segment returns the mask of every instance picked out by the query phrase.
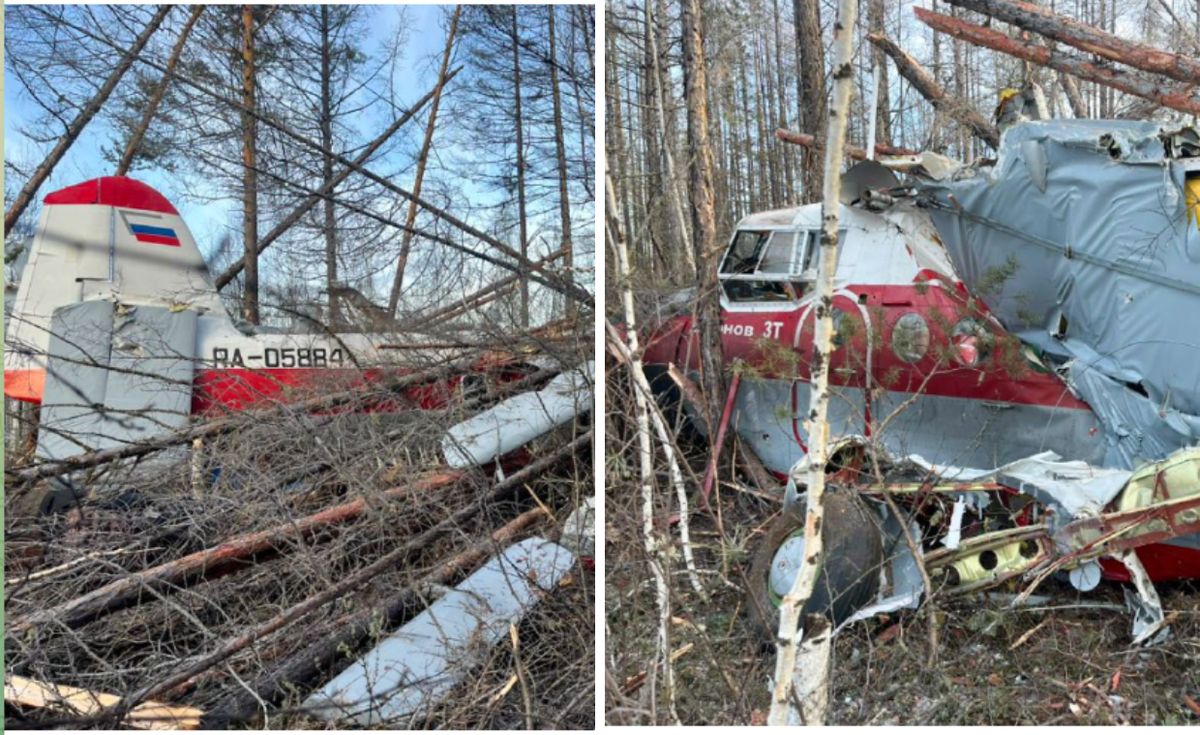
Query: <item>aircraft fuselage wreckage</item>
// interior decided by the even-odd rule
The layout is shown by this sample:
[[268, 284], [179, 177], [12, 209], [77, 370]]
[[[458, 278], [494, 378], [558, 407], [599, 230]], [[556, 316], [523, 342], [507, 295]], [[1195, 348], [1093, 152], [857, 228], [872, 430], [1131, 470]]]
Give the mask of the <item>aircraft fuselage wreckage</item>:
[[[814, 601], [840, 622], [916, 603], [926, 591], [901, 533], [901, 522], [916, 530], [930, 578], [940, 594], [975, 591], [1019, 579], [1025, 599], [1041, 580], [1060, 570], [1082, 591], [1106, 578], [1136, 584], [1134, 639], [1149, 640], [1165, 625], [1152, 582], [1200, 577], [1200, 332], [1192, 323], [1200, 311], [1200, 139], [1195, 130], [1128, 121], [1059, 121], [1022, 123], [1006, 129], [997, 160], [967, 167], [930, 153], [864, 162], [847, 173], [839, 219], [839, 255], [834, 298], [835, 349], [831, 356], [830, 436], [835, 442], [825, 526], [827, 557]], [[804, 548], [802, 481], [805, 460], [821, 207], [813, 205], [750, 215], [738, 223], [719, 268], [724, 360], [740, 362], [731, 412], [722, 417], [773, 473], [790, 479], [785, 512], [765, 541], [752, 575], [753, 599], [767, 631], [777, 628], [775, 608], [793, 582]], [[683, 395], [667, 369], [673, 363], [698, 376], [700, 344], [689, 315], [666, 313], [646, 350], [647, 375], [669, 401]], [[895, 519], [880, 498], [889, 492], [906, 515]]]
[[[360, 388], [380, 395], [355, 407], [362, 411], [442, 408], [454, 392], [472, 390], [479, 374], [489, 372], [499, 381], [512, 381], [549, 366], [543, 358], [492, 352], [464, 356], [461, 347], [411, 343], [405, 335], [330, 332], [284, 333], [237, 324], [227, 313], [189, 229], [172, 203], [150, 186], [126, 177], [102, 177], [47, 194], [9, 320], [5, 348], [5, 394], [13, 399], [41, 404], [38, 458], [54, 460], [139, 441], [183, 427], [193, 415], [210, 416], [273, 402]], [[517, 396], [525, 410], [507, 410], [504, 404], [471, 419], [471, 426], [454, 428], [444, 443], [452, 467], [487, 463], [591, 408], [591, 364], [565, 373], [534, 397], [553, 392], [552, 410], [538, 411], [544, 401]], [[382, 381], [422, 363], [447, 367], [443, 374], [411, 382], [389, 394]], [[513, 440], [501, 421], [521, 423]]]

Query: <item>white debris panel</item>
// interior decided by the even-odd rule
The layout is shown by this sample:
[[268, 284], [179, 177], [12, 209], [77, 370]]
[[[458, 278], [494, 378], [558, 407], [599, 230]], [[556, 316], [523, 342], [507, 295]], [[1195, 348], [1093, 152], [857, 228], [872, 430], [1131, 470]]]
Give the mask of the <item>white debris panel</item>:
[[506, 636], [509, 626], [529, 611], [546, 591], [554, 588], [577, 562], [575, 556], [565, 548], [536, 536], [513, 545], [474, 573], [312, 695], [303, 704], [316, 715], [328, 721], [340, 721], [366, 727], [385, 723], [403, 727], [406, 720], [429, 710], [452, 691], [488, 654], [488, 650]]
[[593, 408], [594, 361], [589, 361], [582, 366], [556, 376], [542, 390], [523, 393], [508, 399], [452, 427], [443, 438], [442, 447], [447, 463], [455, 469], [485, 464], [512, 451]]

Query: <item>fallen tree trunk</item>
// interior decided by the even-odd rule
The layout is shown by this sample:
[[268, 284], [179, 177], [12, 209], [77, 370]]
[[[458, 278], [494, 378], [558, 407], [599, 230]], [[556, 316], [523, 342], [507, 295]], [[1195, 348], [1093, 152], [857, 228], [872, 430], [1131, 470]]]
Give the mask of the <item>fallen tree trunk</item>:
[[361, 568], [324, 591], [308, 598], [239, 635], [225, 640], [210, 653], [185, 661], [176, 672], [144, 687], [125, 699], [115, 714], [119, 716], [142, 701], [156, 697], [218, 664], [262, 638], [362, 586], [454, 529], [461, 528], [462, 524], [494, 502], [591, 443], [592, 432], [588, 431], [567, 444], [513, 474], [481, 496], [478, 501], [463, 508], [367, 566]]
[[[775, 130], [775, 137], [784, 142], [810, 148], [815, 145], [814, 135], [786, 130], [781, 128]], [[880, 143], [875, 143], [875, 155], [892, 156], [916, 155], [920, 152], [913, 150]], [[844, 150], [846, 155], [856, 160], [867, 160], [867, 155], [865, 149], [847, 145]]]
[[335, 632], [301, 649], [271, 671], [264, 674], [204, 717], [201, 724], [207, 729], [225, 729], [252, 719], [264, 704], [276, 704], [297, 689], [307, 690], [320, 675], [331, 676], [339, 667], [339, 662], [351, 656], [373, 632], [380, 629], [389, 630], [407, 621], [413, 614], [426, 606], [427, 598], [420, 591], [430, 585], [444, 585], [487, 560], [498, 545], [505, 545], [547, 514], [539, 507], [523, 513], [488, 536], [441, 564], [433, 571], [378, 605], [363, 609], [343, 621]]
[[[145, 594], [184, 586], [205, 578], [207, 574], [235, 562], [248, 560], [258, 555], [277, 550], [284, 544], [310, 538], [319, 531], [354, 521], [368, 509], [366, 499], [360, 498], [353, 501], [329, 508], [310, 516], [265, 530], [241, 535], [217, 545], [121, 578], [65, 603], [12, 619], [7, 626], [6, 636], [18, 636], [29, 630], [51, 622], [73, 629], [104, 615], [138, 603]], [[396, 487], [382, 493], [382, 497], [393, 500], [449, 486], [461, 480], [466, 472], [442, 471], [421, 479], [412, 486]]]
[[950, 4], [969, 9], [1098, 56], [1154, 74], [1160, 74], [1189, 85], [1200, 83], [1200, 60], [1125, 40], [1111, 33], [1058, 14], [1029, 2], [1018, 0], [945, 0]]
[[[1000, 135], [998, 129], [967, 103], [948, 94], [925, 68], [887, 36], [879, 33], [868, 34], [868, 40], [887, 54], [891, 58], [897, 69], [933, 106], [945, 112], [994, 149], [998, 148]], [[920, 17], [921, 8], [914, 8]]]
[[1138, 73], [1091, 62], [1082, 57], [1012, 39], [1000, 32], [964, 21], [960, 19], [915, 7], [914, 12], [921, 21], [934, 29], [978, 46], [988, 48], [1136, 96], [1149, 100], [1159, 105], [1194, 115], [1200, 115], [1200, 99], [1195, 94], [1192, 87], [1168, 86], [1162, 80]]

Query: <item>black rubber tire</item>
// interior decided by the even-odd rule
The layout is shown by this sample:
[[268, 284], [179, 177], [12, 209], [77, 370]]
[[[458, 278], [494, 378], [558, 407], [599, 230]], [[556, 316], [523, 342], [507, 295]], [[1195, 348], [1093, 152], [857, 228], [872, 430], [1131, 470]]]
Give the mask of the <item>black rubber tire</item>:
[[[878, 593], [880, 568], [883, 563], [883, 551], [878, 519], [851, 490], [829, 491], [824, 497], [824, 532], [825, 558], [812, 595], [801, 614], [823, 614], [836, 625], [873, 601]], [[769, 592], [769, 574], [776, 551], [794, 532], [804, 528], [804, 509], [799, 509], [782, 515], [774, 522], [756, 551], [750, 568], [748, 598], [752, 625], [766, 643], [774, 644], [778, 631], [778, 609]]]

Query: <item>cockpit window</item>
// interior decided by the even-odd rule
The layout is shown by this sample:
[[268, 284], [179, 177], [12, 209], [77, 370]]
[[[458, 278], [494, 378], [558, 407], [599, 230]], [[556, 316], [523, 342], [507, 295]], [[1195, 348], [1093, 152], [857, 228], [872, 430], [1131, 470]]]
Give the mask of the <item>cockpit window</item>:
[[741, 231], [737, 233], [721, 267], [721, 277], [726, 296], [734, 302], [790, 301], [800, 299], [807, 290], [807, 283], [814, 275], [808, 271], [812, 260], [814, 233], [807, 231], [782, 231]]
[[741, 274], [755, 273], [764, 246], [770, 233], [753, 231], [738, 231], [732, 245], [728, 251], [720, 269], [720, 273]]

